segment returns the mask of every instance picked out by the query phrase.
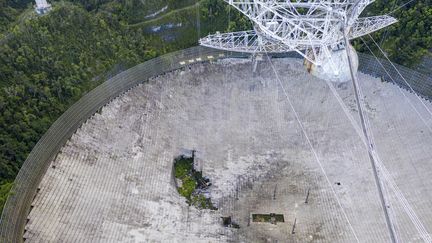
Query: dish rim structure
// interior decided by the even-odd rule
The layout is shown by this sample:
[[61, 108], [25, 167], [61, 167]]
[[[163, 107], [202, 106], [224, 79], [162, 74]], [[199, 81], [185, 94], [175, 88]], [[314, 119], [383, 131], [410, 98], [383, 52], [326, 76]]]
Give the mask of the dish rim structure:
[[[196, 46], [163, 55], [147, 61], [122, 72], [102, 83], [82, 97], [62, 114], [50, 127], [34, 147], [23, 164], [15, 180], [14, 185], [4, 207], [0, 220], [0, 242], [24, 242], [23, 237], [28, 216], [32, 208], [32, 203], [38, 191], [38, 187], [50, 164], [73, 134], [90, 118], [113, 100], [132, 89], [154, 77], [179, 69], [187, 68], [194, 64], [214, 61], [226, 58], [249, 58], [251, 54], [217, 50], [200, 46]], [[413, 89], [418, 95], [427, 100], [432, 99], [432, 77], [400, 65], [394, 64], [403, 77], [400, 76], [389, 61], [376, 58], [367, 54], [359, 53], [359, 71], [374, 77], [380, 77], [382, 81], [391, 82], [407, 90]], [[294, 58], [302, 58], [299, 54], [291, 52], [289, 53], [271, 55], [275, 58], [289, 57]], [[406, 84], [405, 79], [410, 85]]]

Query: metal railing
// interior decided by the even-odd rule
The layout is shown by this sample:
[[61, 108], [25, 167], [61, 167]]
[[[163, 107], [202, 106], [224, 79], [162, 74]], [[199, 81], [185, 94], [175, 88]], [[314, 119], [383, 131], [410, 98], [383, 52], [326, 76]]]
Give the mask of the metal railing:
[[[91, 117], [99, 110], [121, 94], [146, 81], [150, 78], [181, 68], [194, 63], [214, 60], [219, 58], [234, 57], [246, 58], [250, 55], [245, 54], [221, 51], [202, 47], [193, 47], [164, 55], [145, 62], [123, 72], [104, 82], [81, 98], [56, 120], [35, 146], [22, 166], [16, 178], [11, 194], [8, 198], [0, 219], [0, 242], [22, 242], [26, 221], [39, 185], [51, 162], [65, 144], [82, 124]], [[415, 90], [424, 98], [432, 97], [432, 78], [401, 66], [397, 65], [398, 68]], [[391, 80], [374, 57], [359, 53], [360, 71], [378, 77], [383, 77], [387, 82]], [[387, 61], [382, 60], [383, 64], [398, 85], [407, 88], [405, 83]], [[295, 54], [287, 53], [276, 57], [299, 57]]]

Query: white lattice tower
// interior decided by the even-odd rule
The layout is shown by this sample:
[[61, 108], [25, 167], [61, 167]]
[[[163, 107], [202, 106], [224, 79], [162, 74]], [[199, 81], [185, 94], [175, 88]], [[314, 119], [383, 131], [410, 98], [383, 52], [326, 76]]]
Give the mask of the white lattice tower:
[[51, 9], [51, 5], [45, 0], [36, 0], [36, 4], [35, 9], [38, 14], [43, 14], [47, 12]]
[[225, 50], [246, 52], [250, 53], [295, 51], [312, 63], [319, 66], [331, 56], [330, 51], [343, 45], [343, 34], [342, 27], [346, 25], [350, 26], [349, 38], [353, 39], [371, 33], [396, 22], [394, 18], [386, 15], [361, 18], [359, 16], [366, 6], [370, 4], [372, 0], [297, 0], [286, 1], [276, 0], [224, 0], [229, 4], [248, 17], [253, 22], [254, 30], [220, 34], [210, 35], [200, 40], [200, 45]]

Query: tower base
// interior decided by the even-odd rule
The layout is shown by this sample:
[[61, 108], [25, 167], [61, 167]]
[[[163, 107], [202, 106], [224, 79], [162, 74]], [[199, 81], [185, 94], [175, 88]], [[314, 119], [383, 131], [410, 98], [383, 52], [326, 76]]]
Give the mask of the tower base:
[[[320, 61], [320, 65], [316, 65], [308, 60], [306, 58], [304, 64], [307, 69], [309, 73], [321, 79], [328, 80], [334, 82], [346, 82], [352, 79], [351, 78], [350, 69], [345, 49], [329, 50], [330, 55], [322, 56]], [[354, 48], [351, 45], [348, 47], [352, 58], [354, 72], [356, 73], [358, 69], [358, 56]]]

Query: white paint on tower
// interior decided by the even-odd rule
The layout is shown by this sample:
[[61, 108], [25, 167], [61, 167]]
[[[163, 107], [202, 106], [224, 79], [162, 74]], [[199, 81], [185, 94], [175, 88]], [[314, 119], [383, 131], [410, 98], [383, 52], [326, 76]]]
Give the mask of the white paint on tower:
[[[344, 49], [329, 50], [327, 54], [322, 57], [323, 62], [319, 65], [314, 64], [307, 59], [305, 59], [304, 64], [308, 72], [313, 75], [321, 79], [327, 80], [338, 83], [346, 82], [350, 80], [350, 70], [346, 51], [344, 46]], [[353, 64], [354, 72], [357, 73], [359, 63], [357, 54], [354, 48], [350, 44], [349, 48], [350, 54], [352, 58]]]
[[45, 14], [46, 13], [50, 10], [51, 10], [51, 5], [45, 0], [36, 0], [36, 5], [35, 9], [37, 13], [41, 15], [41, 14]]

